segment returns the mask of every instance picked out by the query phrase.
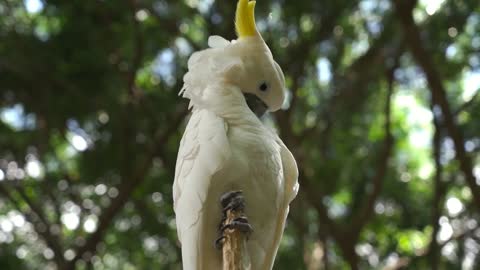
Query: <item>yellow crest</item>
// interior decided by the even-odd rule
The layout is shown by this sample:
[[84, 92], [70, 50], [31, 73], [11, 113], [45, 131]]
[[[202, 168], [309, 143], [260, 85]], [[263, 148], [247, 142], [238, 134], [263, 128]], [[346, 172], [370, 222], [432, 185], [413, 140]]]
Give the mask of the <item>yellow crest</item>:
[[236, 31], [239, 38], [251, 36], [255, 36], [256, 32], [256, 28], [254, 14], [254, 10], [256, 2], [247, 0], [239, 0], [237, 6], [235, 23], [236, 27]]

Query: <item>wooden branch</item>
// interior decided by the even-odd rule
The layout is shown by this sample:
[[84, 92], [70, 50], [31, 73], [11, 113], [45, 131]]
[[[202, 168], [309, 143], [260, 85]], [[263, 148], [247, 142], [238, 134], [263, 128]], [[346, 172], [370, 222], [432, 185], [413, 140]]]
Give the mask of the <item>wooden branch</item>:
[[246, 243], [249, 234], [252, 230], [244, 213], [245, 206], [245, 202], [241, 191], [231, 191], [223, 194], [220, 199], [222, 211], [222, 223], [219, 231], [221, 235], [219, 239], [216, 242], [217, 247], [222, 247], [222, 252], [223, 270], [250, 270], [251, 266], [249, 254], [247, 250]]
[[[246, 241], [247, 241], [245, 233], [237, 229], [233, 228], [229, 228], [224, 231], [224, 236], [225, 236], [222, 249], [223, 261], [223, 270], [244, 270], [249, 269], [250, 262], [249, 257], [247, 252], [246, 254]], [[240, 217], [244, 217], [243, 211], [227, 210], [225, 225], [231, 224], [235, 219]]]

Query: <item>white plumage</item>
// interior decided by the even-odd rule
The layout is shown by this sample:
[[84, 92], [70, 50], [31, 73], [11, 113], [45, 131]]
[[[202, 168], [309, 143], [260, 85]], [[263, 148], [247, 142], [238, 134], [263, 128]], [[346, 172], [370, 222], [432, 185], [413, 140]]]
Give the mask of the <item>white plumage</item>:
[[[247, 248], [252, 270], [267, 270], [272, 268], [283, 231], [290, 203], [298, 192], [298, 170], [293, 156], [276, 134], [262, 123], [249, 107], [244, 96], [245, 93], [253, 94], [265, 103], [271, 111], [278, 109], [283, 101], [284, 79], [268, 48], [260, 37], [248, 37], [233, 43], [215, 35], [209, 39], [210, 48], [193, 54], [188, 61], [188, 72], [184, 77], [184, 87], [181, 92], [190, 102], [192, 113], [180, 145], [173, 188], [174, 205], [178, 235], [182, 246], [183, 270], [221, 270], [221, 252], [214, 247], [214, 242], [217, 237], [217, 228], [221, 221], [220, 196], [226, 192], [242, 189], [246, 203], [245, 213], [254, 229], [247, 243]], [[269, 85], [268, 91], [258, 91], [259, 82]]]

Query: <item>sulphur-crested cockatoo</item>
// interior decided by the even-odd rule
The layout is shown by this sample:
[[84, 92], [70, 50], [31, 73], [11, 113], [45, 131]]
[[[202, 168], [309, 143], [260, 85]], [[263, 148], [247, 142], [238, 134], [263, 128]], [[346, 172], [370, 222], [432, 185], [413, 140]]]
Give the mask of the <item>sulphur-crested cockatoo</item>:
[[266, 111], [274, 111], [280, 109], [285, 99], [284, 91], [285, 85], [283, 72], [256, 28], [254, 16], [255, 1], [239, 0], [236, 13], [236, 27], [238, 39], [230, 42], [218, 36], [211, 36], [207, 42], [211, 48], [193, 53], [188, 62], [188, 72], [184, 77], [183, 97], [190, 99], [192, 114], [182, 138], [177, 160], [173, 191], [177, 230], [182, 250], [183, 270], [222, 270], [222, 252], [215, 248], [214, 243], [218, 236], [218, 227], [222, 219], [220, 199], [226, 192], [242, 189], [246, 206], [244, 211], [253, 230], [249, 235], [246, 246], [252, 270], [263, 270], [272, 269], [283, 231], [290, 204], [298, 192], [298, 171], [294, 157], [273, 130], [263, 124], [260, 118]]

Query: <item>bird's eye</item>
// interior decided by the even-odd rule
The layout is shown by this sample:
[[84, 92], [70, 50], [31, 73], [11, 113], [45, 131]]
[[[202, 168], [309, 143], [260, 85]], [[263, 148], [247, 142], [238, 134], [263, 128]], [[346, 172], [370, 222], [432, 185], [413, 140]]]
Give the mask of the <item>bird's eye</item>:
[[259, 86], [259, 90], [263, 92], [267, 91], [268, 89], [268, 84], [266, 82], [262, 82]]

